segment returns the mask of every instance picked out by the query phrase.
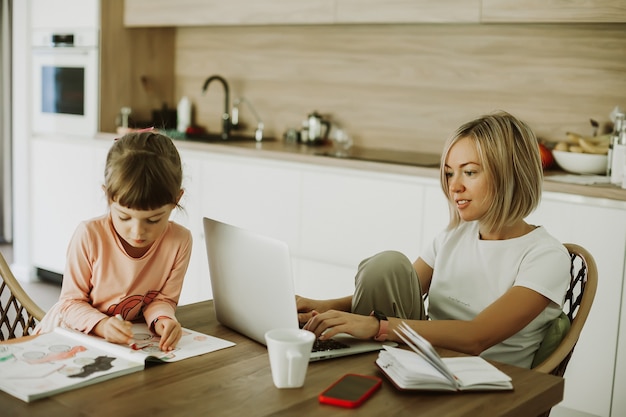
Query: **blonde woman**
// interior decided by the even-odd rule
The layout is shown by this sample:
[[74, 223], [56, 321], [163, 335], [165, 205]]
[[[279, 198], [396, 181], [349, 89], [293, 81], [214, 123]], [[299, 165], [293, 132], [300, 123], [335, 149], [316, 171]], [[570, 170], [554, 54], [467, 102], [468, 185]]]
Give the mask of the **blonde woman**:
[[[441, 167], [441, 186], [450, 206], [450, 221], [448, 226], [413, 264], [399, 252], [383, 252], [363, 261], [358, 270], [354, 295], [334, 300], [313, 300], [297, 296], [299, 320], [323, 340], [343, 331], [359, 338], [400, 341], [394, 330], [403, 320], [434, 345], [528, 368], [551, 321], [560, 314], [569, 278], [570, 259], [566, 248], [543, 227], [526, 223], [525, 218], [538, 206], [541, 196], [543, 175], [536, 136], [525, 123], [504, 111], [482, 117], [462, 125], [444, 146]], [[429, 293], [427, 321], [421, 296]]]

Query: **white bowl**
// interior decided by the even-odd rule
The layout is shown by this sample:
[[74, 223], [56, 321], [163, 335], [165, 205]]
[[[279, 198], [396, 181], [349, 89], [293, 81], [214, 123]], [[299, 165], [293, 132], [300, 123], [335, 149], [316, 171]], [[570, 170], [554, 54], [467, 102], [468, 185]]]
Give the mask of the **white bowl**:
[[564, 170], [572, 173], [583, 174], [606, 174], [608, 159], [607, 155], [597, 154], [581, 153], [553, 150], [552, 153], [557, 164]]

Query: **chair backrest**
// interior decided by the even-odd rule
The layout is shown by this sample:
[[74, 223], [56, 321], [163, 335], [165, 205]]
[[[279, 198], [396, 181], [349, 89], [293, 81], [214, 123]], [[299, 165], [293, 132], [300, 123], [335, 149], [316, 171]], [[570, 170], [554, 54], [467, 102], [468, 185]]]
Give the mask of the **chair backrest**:
[[4, 257], [0, 254], [0, 341], [23, 336], [29, 335], [37, 324], [43, 317], [45, 313], [27, 294], [17, 280], [10, 269]]
[[571, 260], [570, 275], [570, 285], [565, 296], [564, 310], [571, 323], [570, 329], [553, 352], [542, 362], [533, 368], [540, 372], [563, 376], [593, 303], [597, 287], [598, 277], [597, 265], [591, 254], [584, 248], [576, 244], [566, 243], [565, 247], [569, 250]]

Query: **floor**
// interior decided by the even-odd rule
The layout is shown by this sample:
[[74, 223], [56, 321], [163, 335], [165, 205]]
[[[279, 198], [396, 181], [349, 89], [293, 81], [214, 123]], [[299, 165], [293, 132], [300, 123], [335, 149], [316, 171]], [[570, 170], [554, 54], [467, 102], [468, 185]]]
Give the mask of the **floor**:
[[[21, 284], [24, 289], [35, 302], [46, 312], [58, 299], [60, 294], [61, 286], [56, 283], [52, 283], [44, 281], [38, 281], [36, 282], [21, 282]], [[11, 245], [4, 244], [0, 244], [0, 251], [10, 266], [13, 261], [13, 253]]]

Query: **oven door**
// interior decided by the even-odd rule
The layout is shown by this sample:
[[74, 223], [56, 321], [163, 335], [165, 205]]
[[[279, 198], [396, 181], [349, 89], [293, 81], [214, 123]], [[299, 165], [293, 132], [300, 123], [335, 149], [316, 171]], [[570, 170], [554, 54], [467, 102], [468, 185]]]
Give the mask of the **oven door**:
[[92, 135], [96, 133], [98, 128], [98, 96], [99, 88], [98, 65], [98, 48], [60, 48], [33, 48], [33, 121], [32, 125], [34, 133], [64, 133], [69, 134]]

